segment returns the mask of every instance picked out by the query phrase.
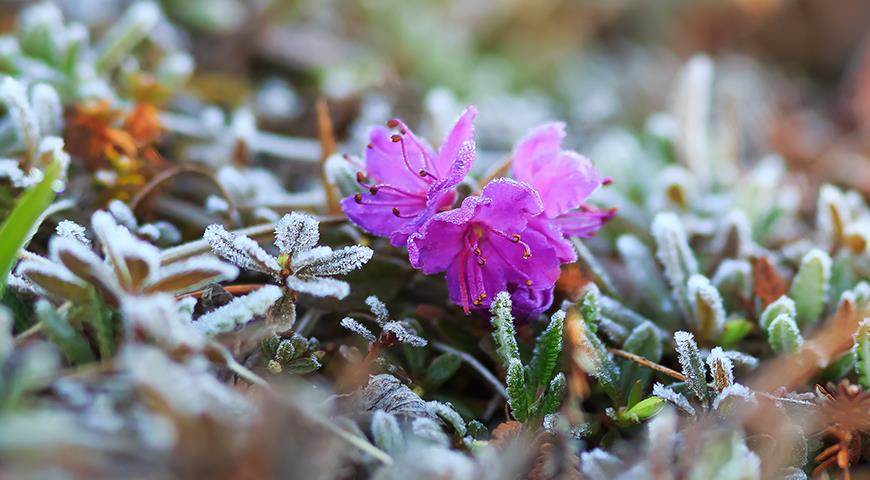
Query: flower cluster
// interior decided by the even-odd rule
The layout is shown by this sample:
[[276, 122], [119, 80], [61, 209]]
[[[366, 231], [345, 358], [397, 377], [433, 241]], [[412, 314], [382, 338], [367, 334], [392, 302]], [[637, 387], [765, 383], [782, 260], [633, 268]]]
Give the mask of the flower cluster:
[[496, 293], [508, 290], [518, 311], [530, 315], [538, 314], [551, 305], [554, 285], [560, 273], [560, 264], [576, 260], [576, 254], [567, 237], [591, 237], [615, 212], [600, 211], [585, 203], [590, 195], [608, 180], [598, 174], [589, 160], [575, 152], [561, 149], [565, 126], [560, 123], [549, 123], [534, 129], [516, 145], [512, 158], [512, 178], [494, 178], [477, 193], [464, 199], [456, 206], [458, 199], [457, 187], [466, 177], [475, 159], [474, 120], [477, 111], [470, 106], [459, 118], [437, 152], [416, 135], [400, 120], [394, 119], [372, 130], [357, 180], [363, 190], [344, 199], [341, 206], [349, 219], [368, 233], [388, 237], [394, 246], [407, 246], [411, 265], [427, 274], [446, 272], [451, 301], [461, 306], [466, 313], [478, 309], [488, 309]]

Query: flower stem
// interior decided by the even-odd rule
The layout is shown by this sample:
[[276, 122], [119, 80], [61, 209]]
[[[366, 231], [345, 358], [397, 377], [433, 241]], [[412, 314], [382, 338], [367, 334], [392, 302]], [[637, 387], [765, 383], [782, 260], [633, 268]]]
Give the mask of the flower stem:
[[608, 348], [608, 350], [616, 356], [629, 360], [637, 364], [664, 374], [669, 376], [679, 381], [685, 381], [686, 377], [681, 373], [637, 355], [626, 351], [614, 348]]

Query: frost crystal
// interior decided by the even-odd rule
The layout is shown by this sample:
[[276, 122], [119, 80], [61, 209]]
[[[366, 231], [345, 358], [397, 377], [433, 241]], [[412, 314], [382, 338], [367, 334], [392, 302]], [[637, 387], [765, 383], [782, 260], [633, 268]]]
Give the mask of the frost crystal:
[[90, 247], [90, 241], [86, 236], [86, 231], [84, 227], [70, 220], [61, 220], [56, 227], [56, 233], [59, 237], [72, 239], [79, 242], [88, 247]]
[[674, 333], [675, 348], [678, 354], [678, 359], [687, 382], [693, 391], [699, 399], [704, 400], [707, 398], [707, 392], [706, 373], [704, 365], [700, 357], [700, 352], [692, 334], [687, 332], [679, 331]]
[[388, 321], [389, 317], [389, 313], [387, 309], [385, 304], [379, 299], [373, 295], [366, 298], [365, 302], [369, 307], [372, 313], [375, 317], [377, 322], [382, 325]]
[[247, 237], [240, 235], [236, 235], [225, 230], [222, 226], [215, 224], [206, 228], [204, 238], [209, 244], [215, 253], [242, 268], [274, 275], [281, 269], [276, 260], [270, 256], [254, 241]]
[[725, 311], [722, 303], [722, 299], [717, 289], [711, 285], [709, 280], [702, 275], [696, 274], [690, 277], [688, 283], [688, 296], [691, 303], [692, 309], [697, 326], [698, 332], [703, 338], [712, 338], [721, 333], [725, 320]]
[[314, 217], [310, 215], [293, 212], [293, 213], [283, 216], [278, 222], [275, 229], [275, 244], [281, 252], [292, 257], [298, 253], [310, 250], [319, 242], [319, 222]]
[[653, 395], [669, 402], [689, 414], [694, 416], [696, 411], [685, 396], [669, 388], [665, 387], [660, 383], [656, 383], [653, 388]]
[[396, 321], [391, 321], [383, 324], [383, 332], [392, 332], [398, 341], [416, 347], [422, 347], [427, 345], [427, 341], [424, 339], [416, 335], [404, 322]]
[[375, 342], [376, 338], [372, 332], [356, 320], [349, 317], [345, 317], [340, 321], [340, 325], [345, 328], [361, 336], [370, 342]]
[[27, 98], [26, 87], [12, 77], [5, 77], [0, 84], [0, 101], [6, 104], [10, 119], [20, 139], [25, 146], [30, 158], [35, 158], [40, 138], [39, 123], [35, 114]]
[[456, 433], [460, 436], [465, 436], [467, 429], [466, 424], [461, 415], [453, 408], [448, 404], [437, 401], [428, 401], [427, 406], [442, 419], [453, 427]]
[[119, 200], [112, 200], [108, 205], [108, 211], [115, 219], [119, 224], [131, 230], [136, 230], [138, 223], [132, 210], [124, 203]]
[[175, 302], [172, 296], [164, 293], [150, 296], [129, 296], [124, 299], [121, 306], [121, 312], [127, 323], [128, 329], [136, 329], [145, 332], [160, 343], [168, 347], [173, 348], [184, 345], [194, 350], [199, 350], [205, 345], [205, 339], [201, 331], [193, 328], [191, 324], [184, 320], [184, 314], [179, 311], [180, 305]]
[[268, 310], [283, 294], [279, 286], [267, 285], [245, 296], [237, 297], [226, 305], [205, 314], [198, 318], [194, 325], [202, 331], [210, 335], [232, 331], [238, 326], [248, 322], [257, 316], [265, 314]]

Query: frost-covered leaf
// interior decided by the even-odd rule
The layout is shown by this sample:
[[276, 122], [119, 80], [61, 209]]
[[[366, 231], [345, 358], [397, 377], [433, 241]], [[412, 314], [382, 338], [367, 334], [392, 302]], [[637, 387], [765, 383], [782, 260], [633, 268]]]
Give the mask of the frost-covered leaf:
[[341, 280], [330, 278], [312, 277], [300, 278], [295, 276], [291, 276], [286, 279], [286, 286], [294, 291], [319, 297], [325, 297], [330, 296], [339, 299], [345, 298], [350, 292], [350, 287], [347, 282]]
[[509, 292], [499, 292], [492, 304], [490, 311], [492, 315], [491, 320], [493, 327], [493, 337], [496, 347], [496, 351], [499, 356], [503, 367], [507, 369], [510, 365], [512, 360], [519, 360], [519, 352], [516, 341], [512, 312], [512, 304]]
[[373, 251], [367, 247], [355, 245], [342, 248], [334, 251], [328, 247], [317, 247], [299, 254], [292, 258], [297, 275], [304, 276], [327, 276], [342, 275], [352, 272], [369, 261], [373, 255]]
[[712, 339], [721, 334], [725, 321], [725, 311], [722, 303], [722, 299], [717, 289], [711, 285], [710, 281], [702, 275], [696, 274], [689, 278], [687, 291], [689, 304], [690, 303], [696, 330], [699, 336], [704, 339]]
[[778, 353], [792, 353], [799, 349], [803, 343], [803, 338], [796, 323], [791, 317], [786, 314], [780, 314], [771, 322], [767, 330], [768, 340], [773, 350]]
[[380, 299], [373, 295], [366, 298], [365, 302], [369, 307], [376, 320], [379, 325], [382, 325], [388, 321], [389, 321], [389, 313], [386, 306]]
[[216, 255], [220, 256], [241, 268], [254, 271], [275, 275], [282, 269], [275, 258], [270, 256], [254, 241], [242, 235], [237, 235], [227, 231], [221, 225], [213, 224], [206, 228], [203, 238], [207, 241]]
[[79, 242], [88, 247], [90, 247], [90, 241], [86, 235], [86, 231], [84, 227], [70, 220], [61, 220], [56, 227], [56, 233], [59, 237], [71, 239]]
[[64, 268], [47, 261], [25, 260], [18, 264], [16, 272], [41, 289], [56, 298], [76, 302], [86, 302], [89, 298], [89, 285]]
[[407, 344], [414, 347], [422, 347], [426, 346], [428, 342], [424, 339], [418, 336], [405, 322], [399, 321], [391, 321], [384, 324], [382, 328], [384, 332], [390, 332], [394, 334], [399, 342]]
[[508, 395], [508, 400], [513, 417], [518, 421], [523, 422], [528, 418], [530, 405], [527, 392], [523, 366], [519, 359], [513, 358], [507, 366], [506, 381], [506, 388]]
[[97, 48], [97, 56], [94, 61], [97, 72], [101, 73], [112, 69], [121, 63], [130, 51], [146, 38], [151, 31], [156, 27], [162, 16], [160, 9], [157, 4], [147, 0], [143, 0], [135, 3], [127, 8], [123, 16], [115, 22], [111, 28], [106, 32]]
[[112, 200], [107, 206], [108, 212], [114, 217], [118, 224], [125, 227], [131, 231], [135, 231], [139, 225], [134, 213], [125, 203], [119, 200]]
[[797, 313], [795, 303], [792, 299], [784, 295], [766, 307], [759, 317], [759, 325], [763, 331], [767, 331], [772, 321], [781, 314], [786, 314], [792, 318], [796, 318]]
[[714, 387], [719, 393], [729, 386], [733, 384], [734, 380], [733, 371], [733, 364], [730, 358], [725, 355], [721, 347], [714, 347], [707, 358], [707, 364], [710, 369]]
[[558, 409], [561, 403], [562, 398], [566, 389], [567, 383], [564, 373], [558, 372], [550, 382], [541, 401], [541, 404], [537, 412], [542, 415], [547, 415], [555, 413]]
[[229, 332], [259, 316], [265, 314], [269, 309], [284, 293], [278, 286], [266, 285], [253, 292], [246, 295], [234, 298], [230, 303], [200, 316], [194, 324], [199, 330], [209, 335]]
[[112, 271], [97, 254], [80, 242], [63, 237], [56, 236], [49, 239], [49, 252], [52, 260], [62, 265], [75, 276], [94, 286], [103, 297], [114, 299], [118, 296], [120, 287], [115, 276]]
[[819, 320], [827, 300], [831, 270], [831, 258], [825, 251], [814, 249], [806, 254], [801, 261], [801, 265], [790, 287], [789, 296], [794, 300], [797, 313], [795, 319], [799, 327], [805, 327]]
[[63, 108], [57, 92], [52, 86], [46, 83], [36, 83], [31, 90], [30, 103], [37, 120], [40, 133], [42, 136], [51, 135], [60, 135], [63, 125]]
[[28, 100], [25, 85], [11, 77], [5, 75], [0, 84], [0, 99], [5, 105], [13, 126], [19, 138], [25, 147], [30, 159], [36, 158], [37, 151], [41, 136], [38, 119]]
[[735, 364], [746, 367], [751, 369], [756, 367], [760, 361], [755, 357], [750, 355], [739, 351], [728, 350], [723, 352], [723, 355], [731, 360]]
[[684, 316], [688, 317], [690, 313], [687, 297], [686, 286], [690, 277], [698, 272], [697, 262], [689, 246], [685, 230], [681, 222], [675, 214], [668, 212], [656, 214], [652, 224], [652, 233], [657, 245], [657, 256], [664, 269], [665, 276], [672, 289], [674, 297], [683, 311]]
[[695, 414], [695, 409], [684, 395], [664, 386], [660, 383], [654, 384], [652, 394], [669, 402], [682, 410], [688, 414], [694, 416]]
[[626, 267], [626, 271], [634, 272], [633, 278], [637, 285], [637, 295], [641, 296], [646, 304], [655, 309], [656, 314], [661, 315], [668, 326], [675, 325], [675, 319], [676, 308], [673, 303], [655, 260], [649, 249], [640, 239], [633, 235], [622, 235], [617, 240], [616, 246], [622, 260]]
[[152, 275], [156, 274], [160, 264], [160, 254], [159, 249], [147, 242], [138, 239], [124, 226], [117, 224], [113, 216], [105, 211], [97, 211], [92, 216], [92, 227], [113, 267], [118, 281], [126, 290], [135, 292], [140, 291], [143, 285], [149, 281]]
[[365, 339], [369, 342], [374, 342], [377, 340], [375, 336], [371, 331], [356, 320], [352, 318], [348, 317], [344, 317], [340, 322], [341, 326], [359, 335]]
[[161, 267], [156, 278], [144, 288], [145, 293], [158, 292], [165, 292], [179, 294], [195, 290], [211, 283], [233, 280], [238, 276], [238, 269], [232, 265], [209, 256], [198, 256]]
[[319, 222], [313, 216], [306, 214], [294, 212], [285, 215], [277, 222], [275, 230], [275, 244], [283, 254], [287, 255], [292, 258], [298, 254], [309, 250], [315, 247], [319, 240]]
[[94, 355], [87, 341], [83, 335], [69, 324], [68, 318], [64, 315], [59, 314], [49, 302], [44, 300], [39, 300], [35, 305], [35, 312], [47, 335], [60, 350], [71, 364], [79, 364], [94, 361]]
[[459, 413], [451, 406], [445, 403], [437, 401], [428, 401], [427, 405], [436, 415], [452, 427], [458, 436], [463, 437], [466, 435], [467, 430], [465, 421]]
[[697, 397], [703, 402], [707, 400], [707, 391], [706, 370], [697, 345], [692, 334], [687, 332], [679, 331], [674, 334], [675, 348], [677, 352], [679, 362], [681, 366], [682, 372], [686, 377], [686, 382]]
[[529, 364], [529, 388], [548, 385], [555, 375], [559, 357], [561, 353], [565, 314], [564, 310], [557, 310], [552, 316], [548, 325], [537, 338], [532, 358]]
[[359, 407], [365, 411], [383, 410], [388, 413], [401, 417], [411, 418], [424, 417], [435, 421], [437, 418], [420, 397], [395, 377], [388, 374], [371, 375], [367, 386], [358, 392], [359, 398]]
[[381, 410], [376, 410], [372, 416], [371, 427], [372, 435], [376, 446], [388, 453], [393, 454], [401, 451], [404, 446], [404, 437], [395, 416]]
[[[572, 335], [571, 342], [576, 348], [574, 355], [576, 361], [592, 376], [597, 379], [605, 391], [613, 398], [619, 398], [618, 383], [620, 375], [620, 371], [613, 359], [612, 355], [594, 332], [594, 321], [587, 319], [582, 312], [580, 318], [576, 318], [570, 329], [566, 328]], [[587, 315], [595, 315], [597, 310], [593, 308], [581, 308], [581, 312], [585, 311]], [[569, 316], [565, 321], [571, 321]]]

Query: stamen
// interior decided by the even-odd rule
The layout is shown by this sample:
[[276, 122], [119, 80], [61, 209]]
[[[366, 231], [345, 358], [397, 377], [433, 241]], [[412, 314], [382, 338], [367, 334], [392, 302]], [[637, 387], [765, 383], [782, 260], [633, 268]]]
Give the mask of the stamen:
[[361, 204], [363, 203], [363, 198], [361, 193], [358, 193], [354, 194], [354, 199], [356, 203]]
[[483, 266], [486, 264], [486, 258], [483, 257], [479, 257], [478, 260], [478, 265], [482, 267]]
[[369, 187], [369, 190], [372, 195], [374, 195], [378, 193], [379, 187], [375, 185]]
[[402, 137], [401, 136], [397, 134], [393, 134], [392, 136], [391, 134], [390, 140], [394, 143], [398, 143], [402, 141]]
[[368, 149], [373, 149], [374, 147], [374, 145], [372, 143], [368, 143], [367, 146]]
[[519, 242], [521, 239], [521, 235], [516, 233], [512, 235], [511, 238], [514, 243], [519, 243]]
[[527, 279], [526, 278], [525, 283], [527, 286], [532, 286], [533, 283], [531, 279]]
[[387, 121], [386, 125], [390, 128], [396, 128], [400, 124], [399, 120], [395, 119], [391, 119]]
[[524, 260], [530, 258], [532, 254], [530, 246], [528, 244], [521, 240], [521, 234], [516, 233], [509, 235], [499, 230], [495, 229], [491, 229], [492, 232], [501, 237], [509, 240], [514, 243], [521, 245], [523, 249], [522, 255]]
[[474, 301], [473, 300], [474, 305], [478, 306], [482, 304], [482, 302], [487, 296], [485, 292], [481, 292]]
[[612, 177], [608, 177], [610, 176], [606, 177], [602, 180], [602, 185], [607, 186], [611, 185], [613, 182], [613, 181]]
[[357, 172], [356, 175], [356, 180], [358, 183], [362, 184], [364, 183], [366, 179], [366, 175], [362, 172]]
[[400, 211], [396, 206], [392, 210], [393, 215], [399, 218], [407, 219], [411, 219], [415, 218], [415, 215], [402, 215]]

